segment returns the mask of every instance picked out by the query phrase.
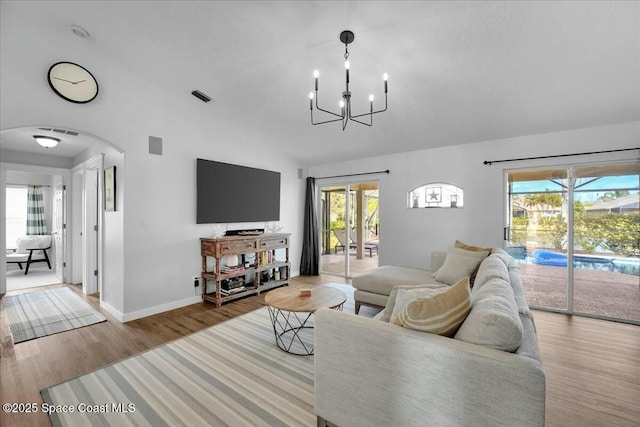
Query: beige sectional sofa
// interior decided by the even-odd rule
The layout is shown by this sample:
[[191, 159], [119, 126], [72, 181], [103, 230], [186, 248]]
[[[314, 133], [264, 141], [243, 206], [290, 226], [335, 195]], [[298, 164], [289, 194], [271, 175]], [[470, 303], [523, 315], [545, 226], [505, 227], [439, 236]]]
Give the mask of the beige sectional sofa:
[[520, 272], [515, 261], [503, 250], [495, 249], [480, 265], [470, 296], [471, 310], [453, 338], [401, 327], [388, 322], [394, 299], [402, 287], [396, 287], [389, 296], [360, 288], [361, 303], [383, 305], [382, 297], [389, 300], [389, 305], [373, 319], [323, 308], [315, 313], [315, 412], [318, 417], [318, 425], [325, 425], [325, 420], [342, 427], [357, 426], [543, 426], [545, 419], [545, 376], [538, 347], [534, 323], [524, 295]]
[[440, 268], [446, 259], [446, 252], [442, 252], [438, 251], [431, 254], [431, 271], [420, 269], [397, 266], [383, 266], [375, 268], [352, 278], [352, 285], [354, 288], [355, 312], [358, 313], [361, 305], [366, 305], [380, 308], [385, 307], [389, 296], [394, 287], [400, 285], [421, 285], [431, 283], [438, 283], [432, 276], [432, 272]]

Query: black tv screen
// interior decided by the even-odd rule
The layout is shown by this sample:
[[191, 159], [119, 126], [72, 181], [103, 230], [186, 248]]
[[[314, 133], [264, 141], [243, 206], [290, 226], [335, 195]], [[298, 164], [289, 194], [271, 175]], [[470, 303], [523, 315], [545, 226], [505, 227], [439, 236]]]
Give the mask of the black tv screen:
[[201, 159], [197, 159], [197, 224], [220, 223], [278, 221], [280, 214], [280, 173], [266, 170]]

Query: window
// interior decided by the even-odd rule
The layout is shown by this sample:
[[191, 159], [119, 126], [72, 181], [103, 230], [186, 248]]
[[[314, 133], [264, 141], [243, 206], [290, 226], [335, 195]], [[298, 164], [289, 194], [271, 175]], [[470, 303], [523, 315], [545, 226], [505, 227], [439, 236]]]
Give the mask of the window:
[[18, 237], [25, 235], [26, 231], [27, 215], [27, 188], [23, 186], [15, 187], [9, 185], [6, 189], [6, 248], [10, 249], [15, 248]]
[[415, 188], [408, 193], [408, 208], [462, 208], [464, 203], [463, 196], [463, 189], [451, 184], [437, 182], [435, 183], [429, 183]]

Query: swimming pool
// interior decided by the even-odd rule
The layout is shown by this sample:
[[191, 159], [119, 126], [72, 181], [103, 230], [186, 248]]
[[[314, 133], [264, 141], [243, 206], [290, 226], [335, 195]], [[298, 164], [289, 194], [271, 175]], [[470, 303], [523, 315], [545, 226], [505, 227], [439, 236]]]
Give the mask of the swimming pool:
[[[604, 256], [574, 255], [574, 268], [608, 271], [638, 276], [640, 276], [640, 258], [629, 257], [625, 258], [621, 257], [617, 258]], [[517, 261], [529, 264], [542, 264], [539, 262], [535, 262], [533, 256], [528, 255], [525, 251], [510, 251], [509, 252]], [[563, 266], [566, 267], [566, 261]]]

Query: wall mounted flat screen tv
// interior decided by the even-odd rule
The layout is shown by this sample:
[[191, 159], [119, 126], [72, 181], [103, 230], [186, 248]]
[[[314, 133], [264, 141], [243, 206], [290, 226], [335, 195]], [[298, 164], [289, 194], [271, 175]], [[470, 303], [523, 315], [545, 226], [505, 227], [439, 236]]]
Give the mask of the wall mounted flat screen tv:
[[207, 160], [197, 158], [197, 224], [216, 223], [255, 222], [278, 221], [280, 216], [280, 173], [272, 171]]

